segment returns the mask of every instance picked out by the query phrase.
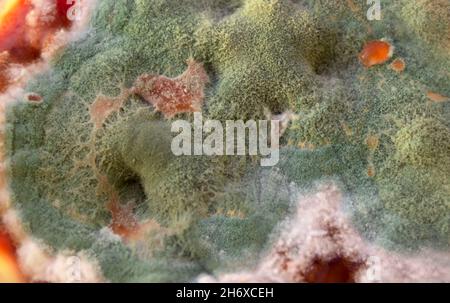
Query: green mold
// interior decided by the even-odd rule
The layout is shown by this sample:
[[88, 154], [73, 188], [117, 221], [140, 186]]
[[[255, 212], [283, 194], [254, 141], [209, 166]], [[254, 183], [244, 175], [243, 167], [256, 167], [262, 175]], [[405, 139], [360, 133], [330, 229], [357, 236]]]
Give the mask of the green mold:
[[[319, 180], [334, 179], [347, 197], [346, 205], [355, 225], [368, 240], [379, 243], [390, 249], [413, 250], [424, 246], [448, 250], [449, 240], [450, 106], [448, 102], [429, 102], [427, 92], [450, 96], [450, 61], [444, 49], [448, 44], [445, 12], [446, 1], [403, 1], [393, 4], [383, 2], [383, 20], [371, 22], [365, 18], [366, 6], [358, 1], [353, 8], [345, 1], [244, 0], [240, 1], [186, 0], [101, 0], [94, 12], [88, 33], [52, 59], [52, 69], [29, 83], [26, 90], [41, 95], [43, 103], [34, 104], [21, 100], [9, 108], [7, 120], [7, 144], [11, 201], [20, 213], [27, 231], [56, 250], [85, 250], [98, 261], [106, 280], [115, 281], [190, 281], [202, 272], [218, 273], [238, 268], [244, 260], [256, 260], [272, 242], [278, 223], [288, 215], [296, 198], [290, 187], [306, 189]], [[175, 78], [186, 70], [188, 58], [203, 63], [211, 81], [206, 88], [203, 109], [204, 119], [263, 119], [268, 111], [274, 114], [290, 111], [299, 116], [290, 123], [282, 139], [280, 163], [274, 169], [260, 169], [258, 160], [248, 157], [175, 157], [170, 150], [170, 122], [137, 95], [124, 96], [123, 105], [96, 128], [88, 111], [98, 96], [103, 95], [114, 100], [142, 74], [147, 73]], [[154, 238], [145, 239], [147, 254], [104, 233], [112, 217], [107, 206], [114, 193], [123, 205], [132, 201], [137, 218], [155, 220], [161, 227]], [[358, 54], [366, 41], [387, 38], [397, 47], [393, 56], [405, 59], [407, 69], [399, 75], [385, 64], [366, 69], [358, 61]], [[370, 136], [376, 136], [379, 142], [374, 146], [367, 143]], [[176, 118], [192, 119], [192, 114], [179, 114]]]

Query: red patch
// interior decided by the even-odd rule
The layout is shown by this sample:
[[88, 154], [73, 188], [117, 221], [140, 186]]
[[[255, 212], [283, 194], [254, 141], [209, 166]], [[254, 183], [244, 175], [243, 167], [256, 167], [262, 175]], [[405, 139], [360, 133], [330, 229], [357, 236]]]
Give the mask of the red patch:
[[42, 102], [42, 97], [40, 95], [33, 93], [28, 93], [26, 97], [28, 101], [34, 103], [38, 103]]
[[78, 4], [78, 0], [53, 0], [57, 11], [44, 12], [41, 7], [35, 7], [30, 0], [4, 0], [0, 9], [0, 56], [5, 53], [9, 56], [5, 67], [0, 63], [0, 92], [5, 91], [8, 86], [12, 84], [6, 75], [9, 64], [29, 64], [41, 58], [42, 51], [52, 42], [55, 32], [63, 28], [69, 28], [72, 23], [68, 17], [69, 10], [73, 5]]
[[358, 263], [339, 256], [330, 260], [314, 259], [308, 271], [304, 275], [305, 281], [309, 283], [355, 283], [355, 275], [362, 265], [362, 263]]
[[136, 94], [141, 96], [145, 100], [154, 106], [156, 111], [161, 111], [166, 118], [170, 118], [179, 113], [194, 112], [201, 111], [201, 107], [204, 99], [204, 89], [209, 80], [208, 76], [202, 64], [194, 61], [190, 60], [186, 71], [181, 75], [175, 78], [169, 78], [165, 76], [161, 76], [145, 74], [141, 75], [136, 81], [134, 86], [131, 91]]
[[57, 14], [59, 21], [60, 24], [64, 27], [69, 27], [72, 23], [69, 19], [68, 17], [69, 9], [77, 3], [77, 1], [79, 2], [80, 0], [56, 0], [57, 2]]

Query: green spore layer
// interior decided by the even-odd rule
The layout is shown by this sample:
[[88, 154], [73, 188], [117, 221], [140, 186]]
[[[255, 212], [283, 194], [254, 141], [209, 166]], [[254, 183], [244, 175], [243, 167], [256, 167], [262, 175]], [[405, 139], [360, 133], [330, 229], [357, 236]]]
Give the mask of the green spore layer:
[[[449, 19], [450, 3], [446, 0], [397, 1], [383, 4], [381, 21], [367, 21], [365, 1], [350, 1], [276, 0], [100, 0], [93, 14], [88, 33], [53, 59], [51, 70], [29, 83], [27, 90], [43, 97], [43, 103], [34, 104], [21, 100], [9, 108], [7, 117], [9, 172], [12, 200], [29, 232], [56, 250], [88, 251], [99, 263], [105, 278], [111, 281], [190, 281], [202, 272], [216, 273], [239, 268], [256, 260], [271, 243], [270, 235], [280, 221], [288, 215], [296, 198], [291, 187], [306, 189], [319, 180], [336, 179], [348, 198], [345, 202], [355, 226], [368, 240], [396, 250], [414, 250], [424, 246], [448, 250], [450, 213], [450, 103], [428, 100], [427, 91], [450, 97]], [[122, 109], [108, 117], [99, 130], [92, 123], [89, 109], [99, 95], [117, 97], [124, 87], [130, 88], [138, 76], [145, 73], [175, 77], [182, 74], [191, 58], [203, 64], [210, 78], [202, 111], [205, 119], [263, 119], [267, 110], [274, 114], [290, 111], [297, 114], [282, 137], [280, 164], [270, 169], [260, 169], [255, 159], [239, 157], [175, 157], [171, 151], [170, 122], [137, 96], [129, 95]], [[134, 216], [142, 220], [152, 219], [160, 226], [144, 240], [144, 247], [125, 244], [104, 230], [112, 221], [108, 205], [115, 194], [122, 205], [134, 204]], [[386, 37], [395, 47], [394, 58], [401, 57], [406, 61], [406, 70], [397, 74], [385, 64], [366, 69], [358, 62], [358, 54], [366, 42]], [[192, 115], [182, 114], [179, 118], [192, 119]]]

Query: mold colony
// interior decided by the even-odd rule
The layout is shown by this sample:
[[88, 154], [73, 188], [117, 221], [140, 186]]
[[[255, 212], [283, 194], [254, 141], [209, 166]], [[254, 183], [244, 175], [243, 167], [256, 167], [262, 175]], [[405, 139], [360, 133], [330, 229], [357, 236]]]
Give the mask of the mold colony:
[[[448, 0], [397, 1], [383, 7], [383, 22], [369, 22], [365, 17], [365, 10], [357, 3], [345, 1], [272, 0], [188, 1], [118, 1], [100, 1], [92, 17], [90, 33], [54, 58], [51, 70], [28, 84], [27, 95], [8, 110], [7, 147], [12, 204], [19, 209], [28, 233], [42, 240], [56, 252], [67, 250], [82, 251], [98, 263], [105, 278], [112, 281], [183, 281], [195, 279], [204, 269], [216, 276], [239, 269], [250, 259], [257, 263], [277, 245], [274, 239], [281, 233], [279, 225], [297, 209], [297, 190], [310, 190], [315, 182], [332, 179], [348, 198], [342, 199], [353, 231], [368, 245], [380, 246], [392, 253], [417, 253], [424, 247], [435, 250], [448, 250], [449, 221], [448, 146], [450, 135], [448, 97], [449, 67], [447, 28], [450, 18], [433, 18], [448, 9]], [[281, 144], [280, 165], [273, 169], [258, 169], [255, 159], [232, 157], [174, 157], [170, 151], [170, 118], [192, 119], [191, 111], [199, 111], [208, 119], [263, 119], [266, 115], [295, 116], [286, 125]], [[293, 259], [286, 271], [295, 272], [295, 263], [302, 268], [302, 279], [307, 281], [358, 280], [365, 261], [333, 251], [325, 258]], [[150, 224], [131, 241], [126, 238], [143, 222]], [[420, 272], [423, 279], [438, 280], [423, 263], [417, 263], [430, 272]], [[318, 256], [321, 245], [310, 246], [312, 256]], [[393, 268], [392, 277], [403, 280]], [[123, 237], [123, 242], [111, 230]]]

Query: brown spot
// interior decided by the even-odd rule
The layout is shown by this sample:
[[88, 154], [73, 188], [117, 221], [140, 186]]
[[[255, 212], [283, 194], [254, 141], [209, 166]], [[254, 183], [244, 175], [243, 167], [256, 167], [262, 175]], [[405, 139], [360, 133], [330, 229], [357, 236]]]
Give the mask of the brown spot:
[[9, 59], [10, 56], [8, 51], [2, 51], [4, 52], [0, 52], [0, 68], [5, 67], [8, 65]]
[[367, 175], [371, 178], [375, 177], [376, 173], [376, 172], [375, 168], [373, 164], [369, 164], [368, 168], [367, 169]]
[[359, 6], [355, 4], [353, 0], [347, 0], [347, 4], [352, 12], [355, 12], [353, 13], [360, 11], [360, 7]]
[[194, 112], [201, 111], [201, 107], [204, 99], [204, 89], [209, 80], [208, 76], [202, 64], [189, 59], [187, 70], [181, 75], [175, 78], [170, 78], [163, 76], [144, 74], [139, 77], [136, 81], [132, 91], [154, 106], [156, 111], [162, 112], [166, 118], [170, 118], [179, 113]]
[[373, 151], [377, 149], [379, 145], [379, 137], [376, 135], [369, 135], [366, 139], [366, 143], [369, 149], [369, 150]]
[[405, 63], [404, 59], [400, 58], [396, 58], [390, 65], [390, 68], [395, 71], [395, 72], [400, 73], [404, 71], [406, 67], [406, 63]]
[[41, 50], [37, 48], [33, 47], [28, 47], [14, 46], [9, 50], [11, 54], [10, 59], [11, 57], [11, 63], [22, 64], [26, 64], [34, 62], [41, 58]]
[[121, 92], [118, 96], [114, 97], [110, 97], [102, 95], [97, 96], [95, 100], [90, 106], [89, 110], [91, 121], [94, 125], [95, 129], [101, 128], [103, 124], [110, 115], [117, 112], [122, 108], [128, 97], [130, 92], [122, 87]]
[[341, 232], [336, 226], [330, 225], [326, 227], [327, 236], [335, 240], [337, 236], [338, 236], [342, 233]]
[[5, 92], [7, 88], [9, 85], [9, 81], [8, 77], [4, 73], [4, 71], [0, 69], [0, 93]]
[[110, 226], [109, 226], [114, 233], [119, 236], [127, 242], [134, 242], [144, 238], [145, 235], [152, 231], [164, 231], [161, 227], [156, 221], [152, 220], [147, 220], [140, 223], [134, 212], [136, 205], [132, 203], [128, 203], [127, 205], [123, 205], [118, 201], [118, 197], [114, 196], [112, 200], [108, 204], [108, 210], [110, 211], [112, 219]]
[[132, 233], [138, 226], [138, 222], [135, 216], [133, 210], [135, 205], [130, 204], [126, 205], [122, 205], [119, 203], [117, 195], [108, 203], [108, 209], [111, 213], [112, 221], [110, 227], [115, 234], [125, 237]]
[[287, 271], [289, 268], [292, 261], [292, 260], [288, 255], [288, 253], [287, 248], [278, 248], [275, 253], [280, 260], [280, 267], [282, 271]]
[[43, 99], [42, 98], [40, 95], [34, 93], [31, 93], [27, 94], [26, 98], [29, 102], [38, 103], [42, 102]]
[[359, 55], [359, 59], [364, 66], [368, 68], [377, 65], [382, 64], [386, 62], [391, 58], [393, 54], [394, 48], [391, 44], [385, 41], [381, 40], [377, 40], [368, 42], [364, 45], [363, 49]]
[[8, 71], [9, 59], [9, 53], [5, 51], [0, 53], [0, 93], [5, 91], [8, 86], [9, 86], [10, 82], [8, 75]]
[[428, 91], [427, 96], [430, 100], [431, 101], [436, 103], [440, 103], [445, 102], [449, 100], [449, 97], [442, 95], [438, 93], [433, 92], [429, 92]]
[[307, 272], [303, 274], [305, 281], [309, 283], [355, 283], [356, 278], [356, 274], [362, 266], [362, 262], [357, 262], [353, 261], [341, 256], [337, 256], [329, 260], [325, 260], [320, 258], [314, 258]]

